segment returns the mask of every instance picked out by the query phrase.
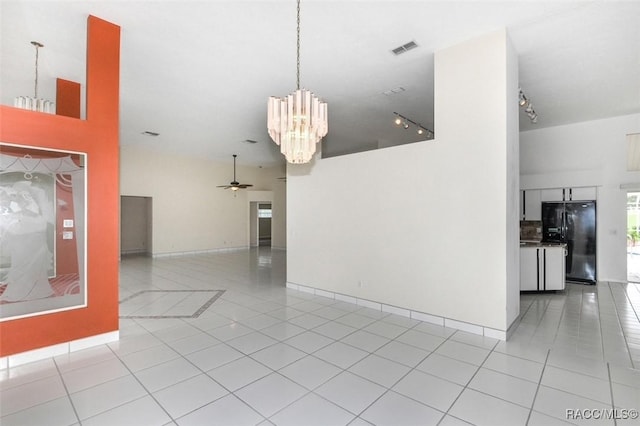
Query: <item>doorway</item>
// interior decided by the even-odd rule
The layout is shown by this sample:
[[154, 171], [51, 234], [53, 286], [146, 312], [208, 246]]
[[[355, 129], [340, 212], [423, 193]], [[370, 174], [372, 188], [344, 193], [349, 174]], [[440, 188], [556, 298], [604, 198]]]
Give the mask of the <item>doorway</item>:
[[630, 282], [640, 282], [640, 192], [628, 192], [627, 195], [627, 280]]
[[250, 247], [255, 247], [262, 246], [271, 247], [272, 241], [272, 205], [270, 202], [262, 201], [261, 202], [253, 201], [250, 204], [250, 225], [249, 229], [250, 237]]
[[258, 203], [258, 245], [271, 247], [272, 233], [272, 207], [271, 203]]
[[121, 196], [120, 239], [120, 252], [121, 256], [141, 255], [152, 255], [152, 197], [126, 196]]

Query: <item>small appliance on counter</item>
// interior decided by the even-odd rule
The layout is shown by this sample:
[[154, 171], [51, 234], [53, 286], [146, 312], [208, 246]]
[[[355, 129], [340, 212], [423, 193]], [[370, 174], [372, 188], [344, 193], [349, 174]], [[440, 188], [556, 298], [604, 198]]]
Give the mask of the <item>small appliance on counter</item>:
[[542, 239], [542, 232], [543, 226], [542, 221], [522, 220], [520, 223], [520, 239], [521, 243], [534, 242], [540, 242]]

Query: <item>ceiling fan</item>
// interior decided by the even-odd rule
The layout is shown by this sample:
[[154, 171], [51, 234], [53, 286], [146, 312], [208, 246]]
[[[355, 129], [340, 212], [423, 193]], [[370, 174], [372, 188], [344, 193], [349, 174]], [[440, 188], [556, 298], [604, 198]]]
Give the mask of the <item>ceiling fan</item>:
[[234, 172], [233, 181], [228, 185], [222, 185], [216, 186], [219, 188], [230, 189], [233, 191], [237, 191], [238, 189], [242, 189], [254, 186], [251, 184], [240, 184], [236, 179], [236, 159], [237, 155], [235, 154], [233, 155], [234, 167]]

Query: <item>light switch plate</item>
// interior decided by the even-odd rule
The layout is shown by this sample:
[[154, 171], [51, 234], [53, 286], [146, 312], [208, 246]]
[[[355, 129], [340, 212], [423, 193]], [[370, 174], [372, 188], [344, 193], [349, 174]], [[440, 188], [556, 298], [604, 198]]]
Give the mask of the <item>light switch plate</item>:
[[74, 221], [71, 219], [64, 219], [63, 222], [63, 227], [66, 228], [72, 228], [74, 225]]
[[64, 231], [62, 235], [64, 241], [65, 240], [69, 240], [73, 239], [73, 231]]

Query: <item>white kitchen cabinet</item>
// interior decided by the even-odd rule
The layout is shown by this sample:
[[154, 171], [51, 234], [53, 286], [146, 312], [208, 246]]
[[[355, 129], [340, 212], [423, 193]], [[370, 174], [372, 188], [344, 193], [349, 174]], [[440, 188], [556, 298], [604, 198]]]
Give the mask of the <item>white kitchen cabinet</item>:
[[538, 289], [539, 273], [539, 265], [537, 257], [538, 255], [538, 248], [532, 247], [524, 247], [520, 249], [520, 291], [534, 291]]
[[544, 189], [540, 190], [541, 195], [540, 197], [542, 202], [555, 201], [564, 201], [564, 188], [551, 188], [549, 189]]
[[520, 248], [520, 291], [543, 291], [564, 290], [565, 286], [565, 246], [526, 246]]
[[596, 200], [597, 195], [596, 191], [596, 187], [581, 187], [577, 188], [570, 188], [569, 200], [579, 201]]
[[540, 198], [542, 202], [553, 201], [577, 201], [596, 200], [596, 187], [568, 187], [566, 188], [552, 188], [540, 190]]
[[541, 220], [541, 190], [522, 190], [521, 193], [521, 216], [522, 220]]
[[546, 275], [545, 274], [544, 290], [564, 290], [565, 286], [566, 264], [566, 249], [563, 245], [558, 247], [544, 247], [544, 267]]

